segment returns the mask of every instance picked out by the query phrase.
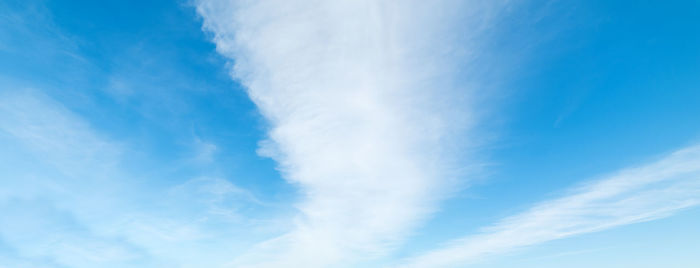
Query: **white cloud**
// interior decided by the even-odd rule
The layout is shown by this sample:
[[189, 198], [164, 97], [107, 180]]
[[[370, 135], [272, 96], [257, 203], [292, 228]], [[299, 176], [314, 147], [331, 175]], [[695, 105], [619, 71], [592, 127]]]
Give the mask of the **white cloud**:
[[0, 215], [0, 262], [9, 263], [19, 267], [121, 267], [129, 266], [160, 267], [211, 267], [225, 262], [231, 253], [241, 251], [242, 244], [247, 245], [256, 241], [255, 235], [267, 228], [259, 221], [255, 222], [257, 229], [249, 227], [254, 223], [237, 215], [239, 209], [267, 206], [250, 193], [226, 180], [218, 178], [199, 177], [180, 183], [169, 182], [174, 178], [163, 178], [153, 174], [138, 174], [122, 166], [121, 160], [129, 151], [126, 146], [104, 138], [78, 115], [39, 91], [9, 89], [0, 93], [0, 160]]
[[82, 171], [84, 166], [90, 166], [92, 170], [101, 170], [106, 171], [114, 166], [121, 152], [116, 145], [98, 137], [87, 124], [62, 106], [36, 90], [6, 90], [0, 94], [0, 130], [14, 137], [43, 161], [49, 162], [57, 169], [67, 175], [86, 175]]
[[466, 131], [474, 124], [472, 86], [454, 86], [476, 84], [463, 70], [475, 67], [468, 63], [473, 59], [479, 33], [487, 24], [499, 2], [455, 1], [288, 1], [196, 1], [206, 30], [213, 32], [218, 51], [234, 61], [233, 76], [247, 87], [250, 96], [270, 123], [269, 140], [263, 142], [260, 152], [277, 160], [285, 178], [299, 187], [304, 199], [297, 205], [300, 211], [294, 231], [263, 244], [235, 265], [303, 267], [327, 266], [385, 254], [432, 210], [434, 203], [447, 187], [455, 186], [453, 179], [459, 174], [452, 158], [473, 141]]
[[484, 233], [452, 241], [445, 247], [428, 252], [406, 261], [402, 267], [455, 267], [479, 260], [490, 255], [506, 252], [517, 248], [580, 234], [604, 230], [618, 226], [657, 219], [669, 216], [683, 209], [700, 204], [700, 146], [694, 146], [676, 152], [654, 163], [639, 167], [622, 170], [607, 177], [575, 189], [567, 196], [541, 203], [522, 213], [505, 219], [493, 226], [486, 229]]
[[15, 90], [9, 89], [0, 93], [0, 141], [7, 149], [0, 157], [7, 157], [2, 163], [2, 180], [8, 184], [0, 193], [0, 201], [12, 198], [26, 198], [59, 197], [55, 205], [60, 206], [70, 204], [88, 204], [95, 193], [89, 189], [97, 188], [116, 191], [119, 187], [116, 182], [120, 175], [115, 167], [122, 152], [117, 144], [101, 138], [80, 118], [37, 90]]

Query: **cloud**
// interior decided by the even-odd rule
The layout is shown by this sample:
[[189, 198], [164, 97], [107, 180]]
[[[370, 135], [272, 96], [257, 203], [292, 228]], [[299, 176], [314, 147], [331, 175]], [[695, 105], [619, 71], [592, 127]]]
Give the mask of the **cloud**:
[[239, 217], [238, 210], [253, 209], [269, 206], [247, 191], [224, 179], [213, 177], [196, 177], [185, 181], [171, 182], [174, 178], [161, 178], [152, 171], [139, 173], [124, 167], [122, 161], [131, 151], [127, 145], [107, 139], [82, 118], [40, 91], [8, 89], [0, 93], [0, 176], [0, 212], [3, 216], [0, 226], [0, 262], [19, 267], [189, 267], [214, 266], [225, 262], [230, 254], [257, 240], [256, 234], [271, 231], [265, 227], [272, 225], [260, 219]]
[[116, 167], [121, 151], [118, 145], [101, 138], [82, 120], [64, 107], [38, 91], [9, 89], [0, 93], [0, 143], [8, 150], [0, 154], [3, 160], [0, 166], [0, 181], [3, 185], [0, 195], [0, 212], [4, 215], [0, 230], [0, 237], [14, 250], [13, 257], [28, 263], [44, 263], [36, 266], [56, 266], [87, 267], [98, 265], [107, 267], [111, 264], [141, 258], [145, 254], [138, 247], [118, 237], [106, 235], [98, 229], [124, 210], [123, 202], [118, 199], [126, 184], [119, 182], [121, 174]]
[[400, 267], [455, 267], [480, 260], [488, 256], [509, 251], [514, 249], [580, 234], [599, 231], [623, 225], [653, 220], [670, 216], [680, 210], [700, 204], [700, 144], [673, 153], [659, 161], [642, 166], [623, 170], [609, 176], [574, 189], [566, 196], [538, 204], [523, 213], [507, 218], [486, 229], [483, 233], [455, 240], [442, 248], [431, 251], [408, 260]]
[[260, 153], [276, 159], [286, 180], [298, 186], [303, 199], [297, 204], [300, 214], [295, 220], [296, 230], [261, 245], [235, 265], [305, 267], [327, 266], [380, 256], [399, 243], [406, 234], [432, 211], [436, 200], [441, 199], [461, 174], [455, 158], [467, 155], [465, 148], [474, 142], [470, 131], [475, 121], [474, 86], [478, 81], [470, 78], [464, 70], [476, 68], [469, 62], [474, 62], [480, 33], [485, 29], [501, 2], [454, 1], [243, 1], [197, 1], [197, 8], [204, 20], [204, 28], [212, 33], [219, 52], [232, 60], [234, 77], [247, 87], [248, 94], [269, 122], [268, 140], [261, 142]]
[[[60, 187], [68, 186], [81, 192], [98, 185], [107, 189], [115, 186], [110, 184], [109, 176], [117, 174], [115, 167], [122, 152], [118, 145], [101, 138], [80, 118], [52, 99], [36, 90], [18, 90], [8, 89], [0, 94], [0, 133], [4, 139], [0, 141], [8, 145], [8, 150], [17, 156], [6, 161], [5, 179], [9, 180], [7, 172], [16, 171], [24, 175], [17, 174], [17, 176], [31, 175], [14, 181], [19, 184], [24, 184], [24, 191], [15, 191], [7, 194], [28, 193], [36, 189], [35, 195], [40, 196], [42, 191], [61, 192]], [[52, 172], [51, 176], [38, 176], [44, 169]], [[70, 198], [82, 198], [88, 196], [81, 193]], [[63, 180], [63, 185], [56, 185], [54, 180]], [[22, 161], [25, 155], [33, 160]], [[0, 201], [5, 197], [0, 194]], [[46, 189], [40, 187], [54, 187]]]

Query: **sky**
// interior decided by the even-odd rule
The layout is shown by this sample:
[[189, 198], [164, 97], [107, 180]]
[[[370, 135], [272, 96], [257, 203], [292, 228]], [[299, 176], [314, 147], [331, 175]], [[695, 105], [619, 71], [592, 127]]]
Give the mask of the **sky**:
[[700, 3], [693, 1], [660, 1], [354, 0], [203, 0], [153, 1], [0, 0], [0, 267], [472, 267], [476, 268], [619, 267], [700, 267], [700, 70]]

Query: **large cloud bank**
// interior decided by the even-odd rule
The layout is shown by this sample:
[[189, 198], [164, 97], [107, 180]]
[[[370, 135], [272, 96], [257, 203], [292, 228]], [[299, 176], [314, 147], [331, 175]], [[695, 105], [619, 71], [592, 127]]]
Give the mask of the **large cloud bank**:
[[[493, 4], [486, 5], [441, 1], [198, 1], [197, 8], [204, 20], [204, 28], [213, 33], [218, 51], [233, 61], [232, 73], [247, 89], [250, 96], [269, 123], [269, 139], [262, 143], [260, 152], [277, 160], [285, 178], [299, 187], [302, 197], [297, 205], [300, 212], [293, 231], [260, 245], [237, 265], [301, 267], [335, 265], [361, 256], [370, 258], [386, 253], [431, 211], [436, 200], [460, 173], [454, 164], [460, 149], [470, 144], [467, 131], [473, 124], [473, 83], [466, 77], [465, 64], [472, 57], [480, 29], [487, 24], [489, 11]], [[457, 14], [472, 11], [471, 17]], [[459, 20], [461, 32], [454, 28]]]

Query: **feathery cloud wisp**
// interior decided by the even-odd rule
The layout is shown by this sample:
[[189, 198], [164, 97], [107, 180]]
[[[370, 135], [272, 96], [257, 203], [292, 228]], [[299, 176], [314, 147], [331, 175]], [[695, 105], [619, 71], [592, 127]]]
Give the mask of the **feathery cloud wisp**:
[[[472, 46], [493, 5], [448, 1], [282, 1], [218, 1], [197, 1], [206, 31], [213, 32], [218, 51], [234, 61], [233, 76], [245, 85], [251, 98], [270, 122], [269, 139], [263, 143], [260, 152], [277, 160], [285, 178], [298, 186], [304, 199], [297, 205], [300, 211], [295, 230], [284, 236], [260, 245], [266, 250], [254, 251], [250, 260], [236, 265], [263, 265], [258, 259], [273, 259], [287, 266], [325, 266], [356, 257], [382, 255], [430, 211], [435, 200], [456, 174], [454, 165], [449, 164], [459, 142], [454, 142], [455, 133], [464, 134], [474, 121], [470, 100], [472, 89], [468, 87], [457, 88], [458, 65], [470, 61]], [[456, 19], [462, 19], [461, 32], [451, 28]], [[464, 19], [464, 11], [472, 11], [474, 16]]]
[[676, 152], [654, 163], [639, 167], [623, 170], [606, 178], [583, 186], [574, 190], [570, 195], [541, 203], [522, 213], [505, 219], [486, 230], [481, 234], [454, 240], [446, 246], [408, 260], [403, 267], [451, 267], [476, 261], [489, 255], [506, 252], [513, 249], [580, 234], [604, 230], [609, 228], [667, 217], [680, 210], [700, 204], [700, 146], [693, 146]]
[[[183, 181], [157, 186], [144, 185], [143, 181], [163, 179], [154, 174], [136, 173], [123, 165], [122, 160], [130, 151], [127, 145], [105, 138], [82, 117], [40, 91], [8, 89], [0, 92], [0, 145], [4, 150], [0, 150], [0, 198], [0, 262], [15, 267], [122, 267], [126, 266], [163, 267], [181, 266], [186, 267], [206, 266], [211, 267], [225, 263], [231, 253], [242, 248], [243, 240], [254, 240], [241, 233], [257, 233], [268, 225], [259, 220], [239, 217], [239, 208], [268, 206], [247, 191], [224, 179], [204, 175]], [[241, 228], [229, 229], [233, 224]]]

